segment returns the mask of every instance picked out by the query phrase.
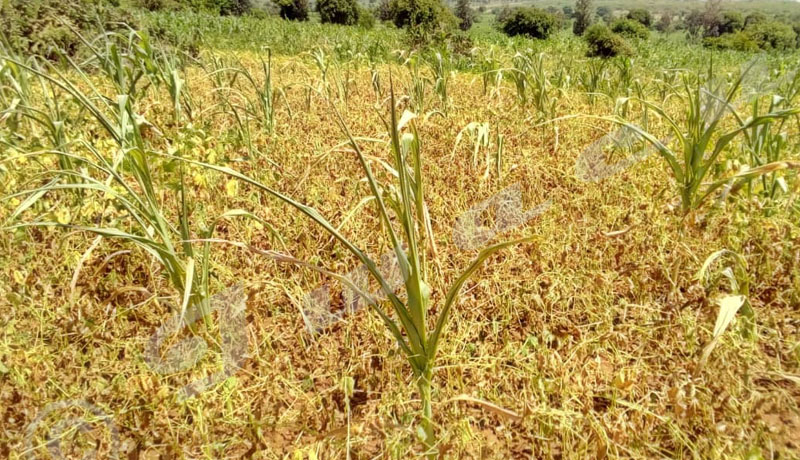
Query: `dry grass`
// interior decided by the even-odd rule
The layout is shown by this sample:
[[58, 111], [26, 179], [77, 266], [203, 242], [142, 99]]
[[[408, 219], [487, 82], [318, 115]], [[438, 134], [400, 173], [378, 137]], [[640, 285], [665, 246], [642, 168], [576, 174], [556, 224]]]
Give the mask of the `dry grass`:
[[[421, 123], [427, 195], [439, 257], [432, 279], [433, 305], [442, 305], [444, 290], [475, 254], [456, 248], [450, 231], [459, 214], [511, 184], [521, 182], [526, 209], [552, 198], [554, 206], [526, 226], [500, 238], [536, 235], [535, 242], [498, 253], [464, 289], [442, 346], [434, 379], [434, 411], [444, 458], [741, 458], [759, 452], [762, 458], [798, 458], [800, 452], [800, 321], [797, 317], [800, 280], [800, 228], [783, 213], [765, 218], [741, 201], [738, 207], [685, 218], [673, 208], [673, 187], [662, 162], [655, 157], [596, 184], [577, 181], [572, 167], [581, 150], [604, 133], [578, 119], [559, 122], [557, 143], [551, 126], [532, 128], [508, 91], [497, 101], [484, 98], [479, 78], [459, 73], [450, 82], [452, 100], [448, 118], [434, 116]], [[304, 293], [326, 282], [318, 274], [219, 243], [212, 250], [213, 293], [238, 283], [246, 287], [250, 357], [235, 377], [183, 404], [176, 401], [176, 389], [219, 368], [213, 353], [195, 368], [169, 377], [150, 371], [143, 357], [148, 339], [180, 300], [150, 258], [140, 250], [106, 238], [85, 258], [73, 292], [69, 282], [93, 237], [60, 229], [34, 228], [5, 233], [0, 250], [0, 365], [0, 457], [22, 458], [25, 428], [50, 401], [82, 398], [104, 409], [119, 429], [124, 458], [345, 458], [348, 448], [354, 458], [411, 458], [421, 450], [417, 438], [418, 406], [408, 366], [377, 316], [364, 310], [315, 337], [306, 333], [298, 308]], [[298, 87], [286, 92], [293, 120], [280, 102], [275, 136], [254, 135], [260, 151], [283, 168], [279, 173], [262, 157], [227, 164], [315, 207], [337, 225], [368, 192], [353, 153], [329, 150], [345, 140], [319, 97], [305, 110], [305, 93]], [[193, 216], [206, 222], [228, 209], [246, 208], [276, 227], [292, 255], [344, 274], [357, 266], [353, 257], [302, 216], [243, 184], [229, 185], [225, 177], [198, 169], [192, 171]], [[751, 265], [751, 301], [757, 316], [757, 341], [730, 332], [720, 341], [705, 367], [698, 365], [703, 348], [710, 340], [717, 307], [693, 277], [707, 255], [720, 248], [737, 249]], [[506, 136], [503, 177], [482, 180], [483, 164], [473, 168], [469, 145], [462, 144], [454, 160], [450, 156], [457, 133], [471, 121], [487, 122]], [[356, 73], [345, 117], [355, 136], [385, 138], [366, 69]], [[364, 206], [341, 230], [374, 257], [388, 251], [372, 206]], [[226, 134], [230, 120], [209, 124], [192, 153], [195, 159], [221, 164], [246, 152], [231, 153]], [[268, 230], [251, 220], [218, 222], [216, 236], [266, 249], [284, 250]], [[296, 58], [281, 58], [275, 63], [277, 86], [304, 80], [313, 70]], [[214, 93], [200, 71], [193, 69], [186, 79], [197, 108], [213, 105]], [[611, 105], [589, 107], [577, 89], [568, 92], [562, 113], [609, 113]], [[169, 127], [170, 101], [165, 97], [144, 101], [147, 119]], [[16, 159], [3, 193], [20, 188], [26, 166]], [[68, 195], [52, 196], [47, 206], [79, 213]], [[388, 158], [388, 149], [365, 143], [367, 153]], [[342, 383], [347, 376], [355, 380], [352, 398], [346, 398]], [[260, 64], [250, 56], [242, 57], [255, 74]], [[399, 68], [382, 67], [383, 74], [405, 75]], [[0, 211], [2, 221], [13, 209], [6, 204]], [[500, 407], [471, 401], [462, 394]], [[174, 126], [166, 136], [178, 139]]]

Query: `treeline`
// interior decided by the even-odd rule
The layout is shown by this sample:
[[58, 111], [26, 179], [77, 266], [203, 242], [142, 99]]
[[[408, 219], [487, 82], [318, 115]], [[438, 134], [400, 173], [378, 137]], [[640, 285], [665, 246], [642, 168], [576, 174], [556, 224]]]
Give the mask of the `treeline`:
[[704, 45], [712, 47], [734, 49], [742, 51], [773, 50], [786, 50], [800, 47], [800, 18], [792, 24], [773, 18], [769, 18], [761, 12], [755, 12], [745, 15], [737, 11], [730, 11], [708, 10], [704, 13], [695, 11], [687, 17], [686, 23], [690, 34], [694, 36], [702, 35]]
[[[370, 28], [380, 21], [406, 30], [412, 46], [447, 41], [455, 48], [466, 50], [471, 49], [471, 39], [463, 33], [471, 27], [478, 14], [468, 0], [457, 0], [453, 8], [438, 0], [370, 0], [371, 9], [354, 0], [294, 0], [1, 0], [0, 5], [0, 26], [4, 43], [14, 49], [53, 58], [60, 53], [73, 55], [82, 44], [75, 32], [119, 29], [124, 24], [135, 26], [135, 17], [125, 8], [137, 8], [150, 11], [179, 10], [203, 11], [221, 15], [279, 16], [285, 20], [308, 21], [312, 11], [317, 11], [321, 22]], [[613, 10], [603, 6], [595, 8], [592, 0], [577, 0], [574, 6], [542, 9], [531, 7], [494, 9], [496, 29], [510, 36], [524, 36], [534, 39], [546, 39], [554, 32], [571, 26], [573, 34], [585, 38], [588, 56], [607, 57], [632, 54], [635, 41], [648, 39], [653, 29], [662, 32], [684, 31], [688, 40], [699, 41], [709, 47], [747, 51], [770, 50], [788, 50], [800, 47], [800, 17], [770, 17], [758, 12], [747, 14], [722, 9], [720, 0], [708, 0], [702, 10], [675, 12], [652, 12], [641, 7], [627, 11]]]
[[741, 51], [782, 51], [800, 48], [800, 14], [793, 16], [769, 17], [761, 12], [744, 13], [723, 9], [721, 0], [708, 0], [702, 10], [683, 11], [679, 13], [668, 11], [655, 13], [643, 8], [637, 8], [625, 11], [616, 11], [604, 6], [595, 9], [592, 0], [577, 0], [574, 6], [565, 6], [560, 9], [553, 7], [539, 9], [531, 7], [515, 8], [504, 7], [494, 11], [498, 27], [510, 35], [526, 35], [532, 38], [547, 38], [550, 31], [571, 20], [574, 34], [584, 37], [587, 43], [589, 56], [609, 57], [632, 53], [631, 40], [644, 40], [649, 38], [651, 29], [666, 33], [684, 30], [688, 41], [700, 41], [706, 46], [721, 49], [733, 49]]

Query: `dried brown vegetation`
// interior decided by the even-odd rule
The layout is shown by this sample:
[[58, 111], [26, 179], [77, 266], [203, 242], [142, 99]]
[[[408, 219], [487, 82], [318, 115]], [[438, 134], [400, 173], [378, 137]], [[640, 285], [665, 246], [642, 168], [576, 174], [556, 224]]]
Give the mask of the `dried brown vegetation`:
[[[534, 236], [532, 242], [497, 253], [462, 290], [434, 368], [434, 421], [443, 458], [732, 458], [758, 453], [764, 458], [794, 458], [800, 451], [800, 317], [800, 229], [792, 203], [799, 189], [793, 180], [778, 213], [762, 213], [759, 199], [738, 196], [721, 212], [708, 206], [685, 216], [676, 207], [674, 182], [656, 155], [598, 183], [578, 181], [574, 169], [577, 156], [613, 124], [569, 117], [542, 124], [519, 106], [511, 88], [489, 96], [474, 75], [456, 72], [449, 77], [448, 116], [419, 117], [427, 201], [437, 253], [430, 276], [433, 306], [441, 305], [447, 288], [476, 254], [456, 247], [451, 230], [460, 214], [512, 184], [520, 182], [525, 210], [550, 199], [553, 207], [526, 225], [496, 239]], [[151, 255], [123, 240], [103, 238], [95, 245], [87, 232], [49, 227], [5, 229], [0, 245], [0, 399], [0, 457], [25, 458], [24, 430], [48, 402], [82, 398], [112, 414], [125, 458], [346, 458], [409, 458], [422, 452], [418, 439], [419, 403], [408, 365], [377, 315], [364, 310], [314, 336], [307, 333], [299, 310], [306, 292], [330, 280], [300, 266], [283, 264], [232, 244], [213, 242], [210, 254], [211, 292], [241, 283], [247, 294], [249, 356], [242, 369], [224, 383], [183, 403], [175, 398], [176, 389], [219, 368], [214, 352], [190, 370], [162, 377], [148, 368], [143, 355], [149, 338], [182, 300]], [[357, 160], [331, 115], [325, 93], [340, 107], [349, 129], [357, 137], [389, 141], [380, 118], [387, 113], [386, 93], [376, 98], [369, 69], [340, 70], [325, 84], [308, 58], [280, 56], [273, 61], [272, 85], [284, 94], [275, 100], [274, 134], [252, 124], [247, 143], [235, 138], [235, 118], [218, 108], [221, 94], [206, 71], [189, 66], [184, 77], [195, 120], [175, 123], [173, 104], [164, 92], [143, 94], [136, 107], [155, 128], [144, 135], [155, 149], [235, 169], [317, 209], [373, 258], [389, 250], [374, 205], [356, 206], [369, 192]], [[192, 221], [214, 226], [214, 238], [245, 243], [264, 252], [275, 249], [343, 275], [359, 265], [356, 259], [308, 219], [249, 185], [195, 165], [186, 165], [185, 180]], [[720, 248], [734, 248], [750, 266], [750, 301], [756, 313], [756, 340], [734, 331], [724, 336], [704, 366], [699, 363], [717, 317], [716, 292], [707, 292], [695, 277], [707, 255]], [[484, 176], [485, 164], [474, 163], [466, 142], [452, 155], [454, 140], [464, 126], [477, 120], [504, 137], [501, 173]], [[21, 216], [24, 221], [49, 212], [62, 222], [92, 222], [104, 215], [102, 196], [82, 199], [64, 193], [49, 194]], [[3, 195], [29, 188], [37, 172], [54, 167], [55, 159], [36, 160], [9, 149], [4, 157]], [[565, 88], [558, 115], [612, 113], [614, 103], [602, 97], [590, 105], [582, 89]], [[391, 64], [376, 67], [383, 82], [392, 74], [401, 94], [413, 85], [405, 67]], [[174, 192], [159, 191], [164, 214], [177, 223], [182, 208]], [[262, 82], [260, 57], [238, 52], [241, 66]], [[389, 160], [389, 148], [381, 142], [362, 142], [366, 156]], [[262, 220], [214, 219], [232, 209], [246, 209]], [[96, 126], [84, 134], [101, 149], [114, 149]], [[213, 346], [218, 326], [212, 321], [197, 332]], [[20, 201], [4, 200], [0, 209], [0, 222], [7, 220]], [[158, 169], [153, 182], [172, 180], [169, 173]], [[379, 180], [389, 183], [387, 170], [374, 165]], [[221, 93], [236, 105], [245, 105], [236, 93]], [[412, 100], [400, 99], [400, 108], [412, 107]]]

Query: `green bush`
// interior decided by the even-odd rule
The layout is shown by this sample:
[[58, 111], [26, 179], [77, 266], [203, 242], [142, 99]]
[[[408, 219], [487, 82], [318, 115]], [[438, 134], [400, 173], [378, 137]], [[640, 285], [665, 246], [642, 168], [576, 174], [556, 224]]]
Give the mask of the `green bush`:
[[58, 59], [58, 49], [70, 56], [76, 55], [81, 46], [81, 42], [73, 29], [90, 39], [102, 30], [110, 31], [122, 29], [125, 23], [135, 26], [133, 17], [119, 9], [110, 6], [109, 2], [97, 0], [1, 0], [0, 5], [0, 27], [7, 38], [12, 49], [17, 52], [25, 54], [37, 54], [51, 60]]
[[639, 23], [648, 28], [652, 25], [652, 17], [649, 11], [645, 9], [638, 8], [636, 9], [631, 9], [627, 15], [627, 19], [639, 22]]
[[364, 8], [359, 5], [358, 8], [358, 18], [357, 25], [362, 28], [366, 29], [370, 29], [374, 27], [376, 20], [374, 15], [372, 11], [368, 9]]
[[280, 17], [284, 19], [300, 21], [307, 21], [309, 18], [309, 9], [308, 0], [274, 0], [275, 3], [279, 10]]
[[786, 24], [774, 21], [752, 23], [746, 27], [745, 32], [758, 46], [761, 50], [782, 50], [791, 49], [796, 46], [796, 35], [792, 27]]
[[317, 10], [320, 14], [321, 22], [326, 23], [330, 23], [346, 25], [353, 25], [357, 23], [359, 19], [359, 6], [355, 0], [317, 0]]
[[547, 39], [556, 28], [557, 22], [555, 16], [537, 8], [519, 8], [511, 13], [505, 22], [502, 27], [504, 32], [510, 36], [522, 35], [537, 39]]
[[613, 32], [606, 26], [602, 24], [596, 24], [591, 26], [585, 31], [584, 38], [588, 46], [587, 56], [592, 57], [597, 57], [608, 58], [620, 55], [632, 55], [633, 52], [630, 46], [623, 37]]
[[460, 20], [459, 27], [462, 31], [466, 31], [470, 29], [475, 21], [475, 11], [471, 8], [469, 4], [469, 0], [458, 0], [456, 6], [455, 13], [456, 17]]
[[794, 25], [793, 26], [793, 31], [795, 32], [796, 36], [796, 47], [799, 48], [800, 48], [800, 24], [796, 24]]
[[718, 31], [722, 34], [730, 34], [744, 30], [745, 21], [743, 16], [741, 12], [735, 11], [725, 11]]
[[220, 15], [225, 15], [240, 16], [249, 12], [252, 8], [250, 0], [218, 0], [218, 9]]
[[630, 38], [643, 39], [649, 38], [650, 31], [644, 25], [637, 21], [630, 19], [619, 19], [612, 24], [611, 29], [613, 32]]
[[707, 37], [703, 39], [704, 46], [717, 49], [731, 49], [741, 51], [752, 52], [760, 50], [758, 44], [746, 33], [742, 31], [724, 34], [718, 37]]
[[724, 34], [718, 37], [706, 37], [703, 42], [705, 46], [721, 49], [731, 49], [751, 52], [761, 50], [785, 50], [792, 49], [798, 46], [798, 33], [789, 25], [775, 21], [757, 22], [752, 22], [742, 31]]
[[749, 27], [758, 24], [767, 22], [768, 18], [765, 14], [761, 12], [756, 11], [751, 13], [745, 18], [744, 25], [745, 27]]
[[399, 28], [408, 28], [414, 42], [425, 41], [432, 33], [452, 31], [458, 23], [454, 15], [444, 6], [440, 0], [391, 0], [389, 5], [390, 15], [394, 24]]

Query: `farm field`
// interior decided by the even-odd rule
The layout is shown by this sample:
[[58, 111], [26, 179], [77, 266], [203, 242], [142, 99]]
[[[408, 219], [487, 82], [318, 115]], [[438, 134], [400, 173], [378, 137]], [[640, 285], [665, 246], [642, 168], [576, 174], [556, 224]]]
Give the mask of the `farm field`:
[[704, 46], [679, 30], [630, 41], [631, 53], [587, 58], [587, 43], [564, 26], [543, 40], [504, 35], [485, 13], [468, 33], [420, 45], [402, 30], [380, 22], [372, 28], [291, 21], [268, 15], [220, 16], [202, 12], [132, 10], [130, 22], [91, 35], [73, 28], [76, 52], [53, 48], [24, 49], [4, 38], [0, 47], [0, 400], [0, 458], [253, 459], [800, 458], [800, 50], [748, 52]]

